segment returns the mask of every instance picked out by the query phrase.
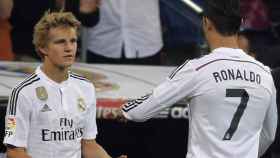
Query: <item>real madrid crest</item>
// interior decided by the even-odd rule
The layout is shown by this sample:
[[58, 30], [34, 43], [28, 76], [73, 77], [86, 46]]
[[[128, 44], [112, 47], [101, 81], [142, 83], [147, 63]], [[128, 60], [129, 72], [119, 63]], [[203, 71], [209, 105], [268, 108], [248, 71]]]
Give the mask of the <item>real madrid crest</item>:
[[45, 87], [41, 86], [43, 87], [37, 87], [36, 89], [36, 93], [37, 97], [41, 100], [44, 101], [48, 99], [48, 94]]
[[78, 97], [78, 108], [80, 112], [82, 112], [86, 110], [86, 107], [84, 99], [80, 97], [79, 99]]

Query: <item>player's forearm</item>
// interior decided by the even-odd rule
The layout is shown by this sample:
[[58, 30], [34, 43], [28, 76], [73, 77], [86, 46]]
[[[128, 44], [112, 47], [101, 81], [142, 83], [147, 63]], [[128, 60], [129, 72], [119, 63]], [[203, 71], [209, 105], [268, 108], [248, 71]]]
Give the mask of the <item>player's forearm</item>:
[[111, 158], [107, 152], [97, 143], [96, 142], [95, 140], [83, 140], [82, 143], [82, 154], [84, 158]]
[[10, 17], [11, 12], [13, 5], [13, 0], [0, 0], [0, 18], [5, 19]]
[[7, 151], [7, 158], [31, 158], [31, 156], [29, 156], [26, 152], [24, 148], [14, 148], [12, 149], [8, 148]]
[[135, 100], [130, 101], [126, 103], [126, 104], [122, 106], [122, 110], [123, 114], [126, 119], [138, 122], [143, 122], [153, 117], [159, 113], [159, 112], [165, 108], [165, 106], [159, 105], [155, 98], [151, 95], [147, 95]]

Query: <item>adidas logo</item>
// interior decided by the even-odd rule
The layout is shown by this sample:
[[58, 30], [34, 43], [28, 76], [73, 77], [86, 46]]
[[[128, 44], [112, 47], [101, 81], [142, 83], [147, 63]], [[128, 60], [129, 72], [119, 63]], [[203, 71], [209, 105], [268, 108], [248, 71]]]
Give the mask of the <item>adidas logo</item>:
[[46, 103], [40, 111], [43, 112], [52, 111], [52, 109], [50, 109], [50, 108]]

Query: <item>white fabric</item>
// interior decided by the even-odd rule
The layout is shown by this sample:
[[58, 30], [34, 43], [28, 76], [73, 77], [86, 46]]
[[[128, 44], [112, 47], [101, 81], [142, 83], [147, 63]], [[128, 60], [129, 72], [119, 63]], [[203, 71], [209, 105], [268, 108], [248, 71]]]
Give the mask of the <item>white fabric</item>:
[[[33, 158], [81, 158], [81, 139], [95, 139], [97, 133], [96, 118], [96, 109], [95, 90], [92, 84], [86, 81], [82, 78], [75, 75], [69, 74], [68, 80], [65, 81], [59, 84], [48, 78], [38, 67], [33, 75], [14, 88], [13, 92], [10, 98], [6, 116], [6, 135], [4, 139], [4, 143], [20, 147], [25, 147], [29, 155]], [[41, 99], [38, 96], [38, 87], [43, 87], [46, 91]], [[14, 117], [15, 128], [11, 128], [9, 120]], [[81, 97], [85, 104], [80, 102]], [[46, 92], [48, 96], [46, 100]]]
[[[246, 54], [241, 49], [217, 48], [210, 54], [198, 59], [191, 60], [182, 65], [164, 82], [154, 89], [153, 94], [149, 97], [143, 97], [137, 100], [127, 103], [123, 108], [123, 112], [127, 118], [137, 121], [144, 121], [156, 115], [163, 109], [172, 105], [181, 99], [185, 99], [189, 100], [189, 133], [187, 158], [257, 158], [258, 152], [263, 153], [272, 142], [275, 136], [277, 122], [276, 95], [276, 91], [270, 71], [270, 69]], [[236, 131], [226, 134], [226, 133], [235, 122], [237, 127], [231, 127]], [[237, 120], [233, 121], [233, 118], [240, 118], [240, 121]], [[239, 114], [234, 117], [235, 113]]]
[[163, 46], [161, 34], [161, 29], [159, 13], [159, 0], [105, 0], [101, 2], [100, 11], [100, 21], [95, 27], [89, 28], [88, 36], [88, 49], [91, 51], [103, 56], [111, 58], [121, 58], [122, 49], [124, 43], [125, 49], [125, 58], [139, 58], [148, 57], [156, 54]]
[[0, 153], [0, 158], [7, 158], [6, 155], [6, 153]]

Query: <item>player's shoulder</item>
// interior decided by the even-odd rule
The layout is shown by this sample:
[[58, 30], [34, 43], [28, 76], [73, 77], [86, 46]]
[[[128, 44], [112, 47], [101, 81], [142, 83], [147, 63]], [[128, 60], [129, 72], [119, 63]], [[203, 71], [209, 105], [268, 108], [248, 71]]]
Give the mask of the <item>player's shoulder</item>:
[[203, 56], [199, 58], [195, 59], [190, 62], [193, 66], [195, 70], [199, 70], [213, 63], [222, 62], [233, 62], [233, 64], [248, 63], [252, 64], [260, 68], [266, 72], [266, 73], [270, 73], [271, 69], [267, 66], [266, 66], [262, 63], [258, 61], [254, 58], [243, 51], [239, 49], [235, 49], [237, 50], [223, 50], [227, 52], [221, 52], [220, 50], [211, 52], [212, 53]]
[[183, 63], [177, 67], [177, 68], [173, 70], [171, 74], [169, 75], [169, 79], [173, 79], [175, 76], [176, 74], [178, 77], [178, 74], [184, 74], [195, 73], [196, 69], [196, 66], [197, 68], [199, 64], [200, 65], [206, 62], [208, 57], [207, 58], [207, 54], [206, 56], [201, 56], [196, 58], [190, 59], [185, 60], [184, 63]]
[[272, 70], [270, 67], [265, 65], [261, 62], [253, 58], [252, 60], [254, 60], [254, 62], [260, 66], [267, 72], [271, 72]]
[[203, 55], [199, 57], [188, 60], [187, 60], [179, 67], [181, 71], [197, 71], [199, 68], [200, 67], [218, 59], [218, 57], [214, 55], [210, 54], [206, 55]]
[[93, 86], [92, 82], [90, 80], [83, 76], [79, 74], [73, 72], [69, 72], [69, 76], [71, 81], [82, 86], [83, 87], [87, 87], [89, 88]]
[[224, 60], [227, 60], [227, 56], [226, 58], [223, 54], [216, 53], [210, 52], [212, 53], [208, 53], [197, 58], [192, 59], [189, 63], [192, 67], [194, 69], [197, 71], [213, 63]]
[[27, 94], [31, 91], [29, 90], [32, 89], [39, 83], [40, 79], [40, 77], [35, 73], [33, 73], [27, 77], [22, 81], [15, 86], [12, 91], [12, 95], [15, 94], [13, 95], [23, 94]]

